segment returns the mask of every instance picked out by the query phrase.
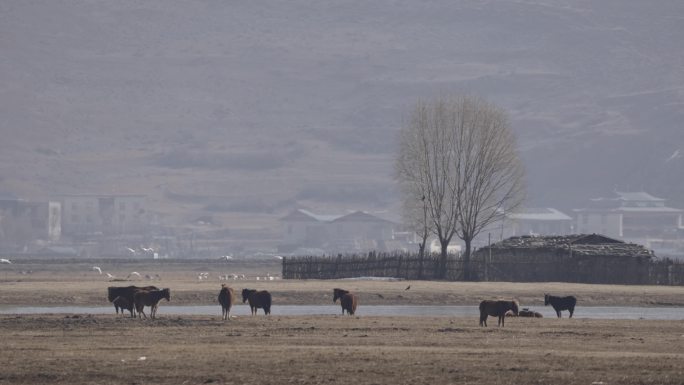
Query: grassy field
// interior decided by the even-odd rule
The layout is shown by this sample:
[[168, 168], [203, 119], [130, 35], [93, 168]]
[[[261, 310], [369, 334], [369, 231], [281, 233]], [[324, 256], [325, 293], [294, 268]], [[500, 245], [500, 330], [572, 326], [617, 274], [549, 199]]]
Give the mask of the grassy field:
[[[151, 268], [163, 279], [152, 283], [171, 288], [171, 305], [214, 304], [220, 287], [219, 273], [244, 271], [249, 279], [229, 282], [237, 291], [244, 287], [265, 288], [273, 293], [274, 304], [331, 304], [332, 287], [345, 287], [358, 293], [362, 301], [356, 316], [243, 316], [221, 322], [217, 305], [217, 316], [183, 316], [164, 314], [162, 303], [158, 320], [139, 320], [109, 315], [0, 315], [0, 384], [54, 383], [59, 384], [310, 384], [333, 383], [375, 384], [682, 384], [684, 379], [684, 321], [510, 318], [502, 329], [492, 319], [488, 328], [479, 327], [476, 317], [364, 317], [362, 307], [383, 304], [475, 305], [483, 298], [518, 298], [523, 306], [543, 306], [543, 292], [577, 295], [579, 305], [684, 306], [684, 287], [588, 285], [557, 283], [469, 283], [406, 281], [256, 281], [256, 277], [278, 272], [271, 266], [246, 266], [228, 272], [203, 263]], [[0, 305], [107, 305], [105, 287], [149, 281], [109, 281], [91, 270], [88, 264], [57, 265], [22, 274], [16, 264], [0, 278]], [[210, 279], [198, 281], [197, 271], [208, 270]], [[120, 266], [117, 275], [143, 266]]]

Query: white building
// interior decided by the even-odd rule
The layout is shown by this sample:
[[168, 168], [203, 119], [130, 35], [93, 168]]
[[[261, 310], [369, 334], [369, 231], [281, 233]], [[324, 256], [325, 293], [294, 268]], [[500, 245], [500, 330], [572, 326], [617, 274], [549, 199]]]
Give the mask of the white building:
[[507, 219], [508, 225], [511, 229], [509, 236], [528, 235], [564, 235], [571, 234], [573, 218], [554, 208], [524, 208], [516, 212], [507, 215]]

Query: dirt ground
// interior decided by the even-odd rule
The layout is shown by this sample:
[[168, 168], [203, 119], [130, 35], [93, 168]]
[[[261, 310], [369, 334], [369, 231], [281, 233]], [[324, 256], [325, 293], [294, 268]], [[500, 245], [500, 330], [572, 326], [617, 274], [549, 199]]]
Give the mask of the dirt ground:
[[[274, 304], [331, 304], [331, 288], [340, 286], [357, 292], [361, 298], [358, 316], [241, 316], [225, 322], [218, 316], [179, 316], [160, 313], [157, 320], [139, 320], [108, 315], [0, 315], [0, 384], [310, 384], [333, 383], [374, 384], [684, 384], [684, 321], [509, 318], [502, 329], [491, 318], [488, 328], [479, 327], [476, 317], [363, 317], [363, 306], [386, 304], [476, 305], [482, 298], [518, 298], [523, 306], [542, 306], [544, 292], [577, 295], [579, 305], [684, 306], [684, 287], [585, 285], [557, 283], [464, 283], [408, 281], [256, 281], [274, 268], [269, 266], [250, 269], [248, 280], [228, 281], [236, 290], [244, 287], [265, 288], [273, 293]], [[25, 275], [14, 269], [0, 274], [0, 305], [106, 305], [106, 286], [144, 283], [136, 280], [111, 282], [83, 265], [60, 267], [43, 267]], [[150, 283], [171, 288], [171, 305], [214, 304], [220, 287], [219, 272], [205, 266], [177, 266], [156, 270], [163, 280]], [[209, 269], [211, 279], [198, 281], [197, 271]]]

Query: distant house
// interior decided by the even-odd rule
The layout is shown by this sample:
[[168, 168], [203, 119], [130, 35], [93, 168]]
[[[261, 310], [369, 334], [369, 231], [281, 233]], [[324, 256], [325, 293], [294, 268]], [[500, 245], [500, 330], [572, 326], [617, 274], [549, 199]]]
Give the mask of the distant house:
[[616, 192], [613, 197], [592, 199], [587, 207], [575, 210], [577, 231], [586, 233], [593, 232], [601, 233], [614, 237], [644, 244], [654, 249], [669, 250], [684, 248], [684, 244], [681, 239], [684, 232], [683, 210], [666, 206], [666, 199], [655, 197], [645, 192]]
[[0, 197], [0, 250], [13, 250], [20, 251], [27, 248], [30, 243], [40, 240], [45, 241], [56, 241], [60, 239], [61, 233], [60, 216], [61, 208], [58, 202], [34, 202], [12, 197]]
[[513, 235], [562, 235], [569, 234], [572, 230], [572, 226], [573, 218], [558, 210], [553, 208], [524, 208], [516, 212], [506, 216]]
[[91, 235], [106, 235], [139, 234], [148, 230], [149, 222], [146, 206], [146, 195], [110, 195], [88, 194], [78, 194], [74, 195], [61, 195], [53, 199], [61, 203], [62, 233], [72, 237]]
[[283, 247], [293, 249], [299, 247], [318, 248], [330, 253], [339, 252], [355, 252], [371, 250], [385, 250], [385, 242], [392, 240], [394, 232], [398, 226], [393, 222], [365, 212], [357, 211], [342, 215], [326, 215], [316, 214], [307, 210], [299, 209], [292, 212], [280, 220], [283, 225]]

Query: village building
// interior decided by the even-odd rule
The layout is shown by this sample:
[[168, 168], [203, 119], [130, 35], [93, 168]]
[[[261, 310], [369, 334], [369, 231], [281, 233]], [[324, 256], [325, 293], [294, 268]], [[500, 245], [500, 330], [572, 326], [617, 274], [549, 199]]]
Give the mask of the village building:
[[683, 218], [684, 210], [668, 207], [665, 199], [656, 197], [644, 192], [616, 192], [613, 197], [591, 199], [589, 205], [585, 208], [574, 210], [576, 217], [576, 231], [584, 233], [600, 233], [612, 237], [643, 244], [658, 251], [659, 254], [678, 253], [684, 250], [684, 223]]
[[510, 237], [528, 235], [565, 235], [573, 233], [573, 218], [557, 209], [544, 207], [538, 208], [520, 208], [514, 211], [505, 213], [502, 220], [496, 221], [482, 230], [473, 242], [473, 247], [481, 247], [486, 246], [494, 242], [498, 242]]
[[573, 229], [573, 218], [554, 208], [523, 208], [516, 212], [507, 214], [506, 218], [510, 236], [523, 235], [565, 235], [570, 233]]
[[58, 241], [61, 236], [61, 205], [57, 202], [39, 202], [29, 201], [9, 196], [2, 196], [0, 200], [0, 251], [16, 251], [23, 252], [29, 249], [36, 243]]
[[373, 250], [384, 251], [388, 249], [388, 244], [394, 240], [393, 235], [399, 226], [393, 222], [369, 213], [358, 211], [341, 215], [325, 215], [317, 214], [307, 210], [297, 209], [281, 219], [283, 231], [283, 243], [279, 249], [283, 252], [292, 251], [298, 248], [316, 249], [329, 253], [343, 253], [360, 252]]
[[626, 242], [599, 234], [577, 234], [558, 236], [522, 236], [512, 237], [477, 250], [473, 256], [474, 266], [483, 266], [478, 271], [479, 278], [484, 280], [517, 281], [550, 281], [596, 283], [624, 283], [637, 284], [649, 280], [644, 274], [643, 265], [655, 258], [655, 254], [644, 246]]
[[75, 239], [80, 239], [95, 236], [101, 236], [133, 234], [139, 235], [149, 230], [149, 219], [146, 207], [146, 195], [110, 195], [88, 194], [77, 194], [73, 195], [60, 195], [53, 199], [60, 202], [62, 209], [62, 234]]

